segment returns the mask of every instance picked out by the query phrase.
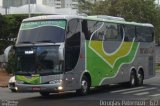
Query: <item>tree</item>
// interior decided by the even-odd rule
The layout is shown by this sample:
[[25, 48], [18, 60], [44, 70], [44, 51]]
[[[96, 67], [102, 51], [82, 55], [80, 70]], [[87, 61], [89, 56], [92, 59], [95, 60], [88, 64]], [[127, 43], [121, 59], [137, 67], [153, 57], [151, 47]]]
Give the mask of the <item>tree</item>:
[[78, 0], [79, 4], [78, 2], [78, 7], [79, 13], [89, 14], [87, 15], [89, 15], [92, 10], [92, 8], [94, 4], [91, 3], [91, 2], [83, 0]]
[[23, 19], [27, 17], [27, 15], [1, 15], [0, 13], [0, 54], [3, 54], [4, 49], [8, 46], [11, 45], [15, 44], [13, 43], [15, 42], [11, 41], [11, 38], [16, 38], [17, 36], [20, 25]]

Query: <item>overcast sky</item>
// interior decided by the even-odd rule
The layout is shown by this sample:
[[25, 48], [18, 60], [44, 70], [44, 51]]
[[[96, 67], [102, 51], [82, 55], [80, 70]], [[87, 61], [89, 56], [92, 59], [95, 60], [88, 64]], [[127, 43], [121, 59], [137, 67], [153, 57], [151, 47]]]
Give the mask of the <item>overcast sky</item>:
[[37, 2], [37, 4], [42, 4], [42, 0], [36, 0]]
[[[42, 4], [42, 0], [37, 0], [37, 4]], [[2, 0], [0, 0], [0, 6], [2, 6]], [[158, 3], [158, 1], [159, 1], [160, 4], [160, 0], [158, 0], [156, 0], [156, 3]]]
[[[42, 0], [37, 0], [37, 4], [42, 4]], [[0, 6], [2, 6], [2, 0], [0, 0]]]

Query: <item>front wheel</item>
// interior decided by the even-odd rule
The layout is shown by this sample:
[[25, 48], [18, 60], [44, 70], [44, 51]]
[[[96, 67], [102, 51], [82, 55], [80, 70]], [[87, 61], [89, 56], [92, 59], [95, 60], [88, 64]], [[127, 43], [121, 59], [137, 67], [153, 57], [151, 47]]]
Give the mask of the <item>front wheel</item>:
[[76, 91], [77, 94], [80, 95], [84, 95], [88, 94], [88, 93], [90, 89], [90, 83], [89, 79], [85, 76], [83, 76], [81, 82], [81, 88], [77, 90]]

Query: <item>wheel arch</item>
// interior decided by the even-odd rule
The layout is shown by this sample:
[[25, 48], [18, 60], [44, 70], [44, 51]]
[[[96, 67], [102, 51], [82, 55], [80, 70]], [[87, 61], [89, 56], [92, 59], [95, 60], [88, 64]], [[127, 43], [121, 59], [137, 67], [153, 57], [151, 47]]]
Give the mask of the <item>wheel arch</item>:
[[129, 75], [130, 77], [132, 72], [136, 74], [137, 76], [137, 72], [135, 67], [132, 67], [131, 66]]
[[86, 71], [82, 74], [81, 79], [82, 81], [82, 77], [85, 76], [87, 77], [90, 83], [89, 83], [91, 87], [92, 81], [91, 83], [92, 79], [91, 81], [91, 76], [89, 72]]

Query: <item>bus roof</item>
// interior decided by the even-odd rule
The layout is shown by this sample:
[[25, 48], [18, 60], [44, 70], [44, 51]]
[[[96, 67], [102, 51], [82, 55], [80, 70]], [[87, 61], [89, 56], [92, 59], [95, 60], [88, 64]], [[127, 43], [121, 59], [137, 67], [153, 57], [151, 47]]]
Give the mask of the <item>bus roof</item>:
[[23, 20], [23, 22], [30, 21], [46, 20], [51, 19], [64, 19], [68, 20], [76, 18], [80, 19], [93, 20], [98, 21], [102, 21], [112, 23], [126, 24], [130, 25], [143, 26], [153, 27], [153, 25], [149, 23], [143, 23], [131, 22], [125, 21], [125, 19], [120, 17], [116, 17], [103, 15], [87, 16], [70, 15], [46, 15], [44, 16], [39, 16], [28, 18]]

